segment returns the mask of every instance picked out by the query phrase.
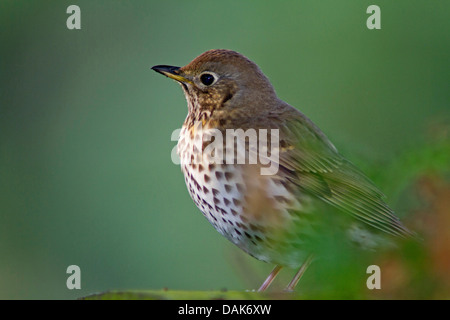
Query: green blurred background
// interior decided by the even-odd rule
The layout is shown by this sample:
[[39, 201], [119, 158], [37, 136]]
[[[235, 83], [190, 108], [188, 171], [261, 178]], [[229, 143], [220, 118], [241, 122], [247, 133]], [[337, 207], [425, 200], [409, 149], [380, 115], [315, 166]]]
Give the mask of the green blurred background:
[[[0, 299], [59, 299], [74, 298], [109, 289], [156, 289], [163, 288], [196, 290], [225, 288], [240, 290], [257, 287], [272, 267], [247, 257], [214, 230], [198, 211], [188, 195], [180, 169], [171, 162], [172, 131], [180, 127], [187, 113], [186, 102], [179, 86], [151, 70], [151, 66], [161, 64], [182, 66], [204, 51], [214, 48], [227, 48], [241, 52], [257, 63], [271, 80], [279, 96], [309, 116], [335, 143], [345, 156], [363, 167], [388, 195], [388, 203], [401, 213], [408, 206], [407, 187], [389, 188], [389, 177], [376, 178], [386, 165], [419, 145], [427, 145], [429, 134], [450, 116], [449, 19], [449, 1], [182, 1], [33, 1], [1, 0], [0, 8]], [[81, 30], [66, 29], [67, 7], [76, 3], [81, 9]], [[68, 290], [66, 268], [73, 263], [81, 267], [81, 290]], [[381, 7], [381, 30], [368, 30], [366, 9], [372, 3]]]

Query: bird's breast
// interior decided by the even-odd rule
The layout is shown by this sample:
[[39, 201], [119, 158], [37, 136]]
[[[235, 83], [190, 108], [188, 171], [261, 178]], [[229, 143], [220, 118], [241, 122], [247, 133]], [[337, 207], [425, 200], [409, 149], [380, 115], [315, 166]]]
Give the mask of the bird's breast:
[[230, 150], [224, 151], [213, 150], [206, 150], [211, 144], [211, 135], [213, 130], [194, 127], [182, 127], [177, 147], [181, 167], [189, 193], [195, 204], [215, 229], [235, 244], [245, 251], [259, 259], [270, 262], [278, 261], [273, 255], [277, 254], [280, 235], [291, 232], [293, 227], [300, 219], [298, 213], [302, 208], [301, 202], [288, 183], [281, 175], [266, 176], [261, 175], [258, 164], [242, 164], [221, 162], [213, 156], [218, 152], [230, 152]]

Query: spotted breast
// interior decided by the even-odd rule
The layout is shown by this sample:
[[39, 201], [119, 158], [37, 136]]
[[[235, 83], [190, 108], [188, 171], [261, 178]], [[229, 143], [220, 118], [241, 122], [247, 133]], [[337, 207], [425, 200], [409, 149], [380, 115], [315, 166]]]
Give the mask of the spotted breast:
[[[284, 175], [260, 175], [260, 164], [247, 164], [227, 163], [224, 156], [220, 158], [224, 161], [218, 161], [217, 154], [219, 148], [207, 150], [213, 137], [217, 137], [218, 132], [211, 128], [202, 128], [201, 121], [196, 124], [190, 127], [184, 126], [181, 131], [177, 147], [181, 167], [189, 193], [195, 204], [214, 228], [229, 240], [249, 254], [262, 261], [296, 267], [305, 259], [307, 253], [302, 250], [303, 237], [309, 232], [313, 233], [313, 218], [304, 207], [309, 200], [305, 197], [298, 197], [294, 191], [296, 187], [282, 177]], [[231, 151], [225, 147], [223, 154]]]

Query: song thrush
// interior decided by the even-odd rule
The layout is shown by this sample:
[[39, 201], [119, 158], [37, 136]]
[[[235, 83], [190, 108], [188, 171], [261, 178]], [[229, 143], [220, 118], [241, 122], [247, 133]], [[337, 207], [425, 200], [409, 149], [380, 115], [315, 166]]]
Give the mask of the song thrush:
[[[217, 231], [240, 248], [257, 259], [277, 265], [259, 290], [265, 290], [283, 266], [301, 268], [286, 289], [292, 291], [311, 260], [314, 252], [311, 239], [316, 239], [324, 229], [320, 226], [330, 225], [342, 229], [351, 241], [366, 247], [376, 246], [379, 233], [403, 237], [411, 235], [410, 231], [403, 225], [384, 201], [382, 192], [360, 171], [341, 155], [325, 135], [315, 124], [299, 111], [278, 98], [270, 82], [257, 65], [244, 56], [234, 51], [219, 49], [205, 52], [183, 67], [160, 65], [152, 67], [153, 70], [177, 81], [183, 89], [188, 105], [188, 115], [183, 125], [177, 147], [182, 170], [190, 194], [196, 205]], [[229, 148], [237, 145], [236, 141], [226, 145], [226, 132], [239, 129], [244, 133], [256, 133], [259, 143], [263, 138], [263, 133], [273, 130], [278, 133], [277, 139], [264, 137], [264, 141], [276, 146], [265, 155], [275, 155], [276, 173], [261, 175], [263, 158], [258, 151], [258, 163], [227, 162], [224, 157], [239, 153]], [[244, 144], [244, 151], [250, 154], [261, 146], [252, 142], [248, 134]], [[220, 156], [217, 151], [207, 154], [202, 153], [215, 141], [226, 150]], [[224, 138], [219, 141], [216, 133], [222, 133]], [[326, 214], [332, 208], [333, 215]]]

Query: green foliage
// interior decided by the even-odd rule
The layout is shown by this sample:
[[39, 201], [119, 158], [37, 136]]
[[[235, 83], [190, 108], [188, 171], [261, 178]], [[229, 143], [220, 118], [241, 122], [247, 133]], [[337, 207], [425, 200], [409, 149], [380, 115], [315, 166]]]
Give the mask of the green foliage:
[[170, 290], [132, 290], [128, 291], [110, 291], [91, 295], [81, 298], [83, 300], [257, 300], [280, 299], [290, 300], [291, 299], [295, 299], [299, 295], [288, 293], [263, 293], [239, 291], [192, 291]]

